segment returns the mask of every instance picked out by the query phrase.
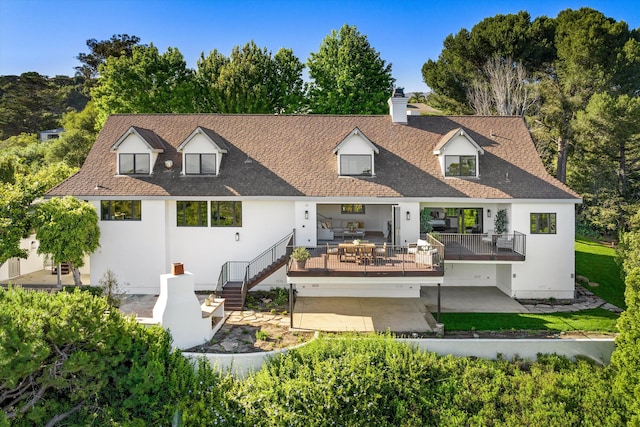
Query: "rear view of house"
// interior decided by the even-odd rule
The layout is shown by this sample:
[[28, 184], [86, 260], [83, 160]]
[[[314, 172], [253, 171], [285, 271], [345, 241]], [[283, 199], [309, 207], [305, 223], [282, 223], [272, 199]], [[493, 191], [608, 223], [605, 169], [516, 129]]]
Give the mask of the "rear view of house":
[[[90, 257], [91, 283], [95, 285], [107, 269], [113, 270], [130, 293], [159, 293], [158, 278], [172, 261], [182, 261], [196, 277], [196, 289], [212, 290], [233, 276], [263, 287], [294, 285], [300, 295], [329, 296], [416, 296], [421, 286], [495, 286], [513, 298], [572, 298], [574, 294], [574, 211], [581, 198], [546, 172], [522, 117], [439, 116], [407, 115], [407, 98], [399, 91], [389, 100], [390, 114], [381, 116], [164, 114], [116, 115], [109, 117], [80, 172], [50, 191], [47, 196], [72, 195], [91, 202], [99, 213], [102, 236], [99, 250]], [[289, 244], [311, 248], [311, 260], [301, 269], [285, 261]], [[421, 225], [435, 231], [431, 236], [421, 235]]]

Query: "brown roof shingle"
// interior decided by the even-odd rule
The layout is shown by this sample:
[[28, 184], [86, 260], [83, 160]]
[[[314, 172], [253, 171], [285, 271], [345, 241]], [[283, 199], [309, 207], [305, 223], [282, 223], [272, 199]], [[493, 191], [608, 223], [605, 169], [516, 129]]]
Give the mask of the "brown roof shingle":
[[[408, 116], [408, 125], [393, 125], [389, 116], [259, 115], [181, 115], [160, 114], [156, 115], [115, 115], [110, 117], [99, 135], [80, 172], [51, 190], [49, 196], [65, 195], [110, 197], [235, 196], [381, 197], [535, 199], [579, 199], [578, 195], [547, 173], [537, 153], [525, 123], [521, 117], [487, 116]], [[153, 174], [149, 176], [116, 176], [116, 154], [108, 150], [131, 126], [152, 131], [163, 143], [164, 153], [159, 154]], [[486, 151], [479, 158], [480, 179], [444, 178], [433, 150], [446, 133], [461, 127]], [[181, 154], [175, 150], [198, 126], [214, 132], [229, 151], [223, 157], [219, 177], [181, 176]], [[371, 178], [339, 177], [334, 147], [357, 126], [380, 151], [375, 157], [376, 176]], [[171, 171], [164, 168], [164, 161], [170, 159], [175, 164]]]

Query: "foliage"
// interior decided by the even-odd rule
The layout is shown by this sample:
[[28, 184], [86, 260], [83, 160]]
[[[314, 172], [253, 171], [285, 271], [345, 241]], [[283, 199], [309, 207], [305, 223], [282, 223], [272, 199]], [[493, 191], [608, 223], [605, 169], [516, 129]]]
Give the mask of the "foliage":
[[110, 310], [104, 298], [96, 298], [85, 292], [51, 294], [10, 288], [0, 291], [0, 322], [4, 325], [0, 337], [0, 403], [4, 414], [14, 426], [52, 425], [58, 423], [70, 425], [164, 425], [178, 404], [178, 400], [186, 390], [180, 387], [193, 375], [192, 368], [178, 352], [171, 353], [170, 335], [159, 327], [148, 328], [139, 324], [132, 318], [125, 318], [116, 310]]
[[162, 55], [154, 45], [147, 46], [134, 46], [131, 56], [109, 57], [99, 68], [100, 77], [97, 85], [90, 91], [98, 113], [98, 126], [102, 126], [110, 114], [121, 113], [191, 113], [196, 111], [194, 98], [195, 86], [192, 70], [187, 68], [182, 54], [175, 48], [169, 48]]
[[604, 233], [614, 233], [627, 227], [628, 211], [633, 212], [637, 211], [637, 205], [632, 211], [629, 207], [640, 202], [640, 98], [626, 95], [614, 96], [600, 92], [592, 97], [584, 110], [578, 112], [575, 123], [576, 139], [574, 161], [570, 164], [568, 180], [569, 184], [583, 196], [584, 204], [581, 208], [581, 214], [587, 217], [595, 228]]
[[64, 112], [74, 109], [82, 109], [87, 102], [87, 98], [80, 94], [83, 82], [82, 78], [72, 78], [64, 76], [58, 76], [51, 78], [39, 74], [35, 72], [27, 72], [17, 76], [0, 76], [0, 141], [24, 133], [37, 133], [41, 131], [58, 127], [60, 118]]
[[240, 405], [244, 425], [303, 425], [308, 426], [331, 425], [368, 426], [506, 425], [619, 425], [622, 421], [618, 413], [620, 403], [606, 392], [609, 380], [608, 371], [582, 361], [574, 363], [557, 356], [540, 356], [538, 361], [490, 361], [479, 359], [440, 357], [432, 353], [421, 352], [388, 336], [321, 338], [269, 361], [263, 369], [239, 384], [234, 397], [235, 404]]
[[97, 213], [91, 204], [69, 196], [62, 198], [54, 198], [38, 205], [33, 222], [36, 230], [36, 237], [39, 241], [38, 253], [51, 255], [54, 264], [68, 263], [73, 271], [74, 281], [77, 286], [81, 284], [78, 268], [84, 266], [84, 258], [96, 250], [99, 246], [100, 232]]
[[95, 134], [82, 130], [67, 130], [57, 139], [52, 140], [45, 158], [48, 163], [63, 162], [71, 167], [80, 168], [84, 162], [95, 140]]
[[32, 224], [34, 211], [32, 206], [33, 202], [42, 196], [45, 192], [71, 175], [76, 171], [62, 164], [55, 164], [28, 175], [20, 173], [16, 174], [13, 182], [0, 183], [0, 264], [13, 257], [26, 258], [27, 254], [25, 250], [20, 249], [20, 240], [31, 232], [33, 228]]
[[301, 261], [308, 260], [310, 257], [310, 253], [307, 248], [303, 247], [296, 247], [292, 252], [291, 254], [291, 258], [297, 261]]
[[577, 275], [586, 277], [592, 282], [599, 283], [597, 287], [584, 284], [587, 289], [608, 302], [622, 308], [626, 307], [624, 296], [624, 282], [621, 278], [619, 265], [616, 262], [616, 252], [613, 248], [603, 245], [602, 243], [578, 236], [575, 243], [575, 257], [576, 271]]
[[379, 54], [370, 44], [366, 36], [359, 33], [355, 26], [345, 25], [338, 31], [333, 30], [323, 41], [318, 52], [310, 54], [307, 64], [311, 81], [307, 94], [311, 112], [318, 114], [383, 114], [387, 112], [387, 101], [393, 90], [394, 79], [391, 74], [391, 64], [386, 64]]
[[501, 209], [497, 211], [494, 220], [494, 232], [497, 234], [502, 234], [507, 232], [507, 226], [508, 222], [507, 213], [505, 209]]
[[541, 314], [484, 313], [442, 313], [442, 320], [449, 331], [467, 331], [471, 330], [484, 331], [541, 331], [564, 332], [576, 331], [597, 332], [617, 332], [616, 323], [618, 315], [607, 310], [598, 308], [589, 310], [583, 310], [578, 312]]
[[431, 217], [431, 211], [429, 208], [425, 208], [421, 210], [420, 215], [420, 229], [421, 233], [431, 233], [433, 227], [432, 226], [430, 222], [432, 218]]
[[76, 58], [82, 65], [75, 67], [77, 74], [82, 76], [88, 81], [97, 77], [99, 70], [99, 65], [104, 64], [108, 57], [132, 56], [132, 52], [134, 47], [139, 45], [140, 38], [136, 36], [130, 36], [126, 34], [118, 34], [113, 36], [108, 40], [97, 41], [96, 39], [90, 39], [85, 42], [91, 53], [80, 53]]
[[121, 301], [119, 300], [124, 293], [119, 282], [118, 281], [117, 276], [111, 269], [107, 269], [99, 281], [99, 286], [102, 290], [101, 294], [105, 296], [109, 305], [119, 307]]
[[302, 72], [304, 65], [293, 54], [291, 49], [281, 48], [274, 56], [265, 48], [261, 49], [252, 41], [241, 47], [235, 46], [228, 59], [215, 49], [205, 58], [202, 53], [197, 65], [196, 80], [200, 90], [198, 94], [198, 108], [200, 112], [247, 113], [293, 113], [302, 111], [303, 97], [303, 87]]
[[630, 228], [628, 232], [621, 234], [617, 256], [618, 263], [622, 268], [623, 274], [629, 274], [634, 269], [640, 267], [640, 210], [630, 219]]

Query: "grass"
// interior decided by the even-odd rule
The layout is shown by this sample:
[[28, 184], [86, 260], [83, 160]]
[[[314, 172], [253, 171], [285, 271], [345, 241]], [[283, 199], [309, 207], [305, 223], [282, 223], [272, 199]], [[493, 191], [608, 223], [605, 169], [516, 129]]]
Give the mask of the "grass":
[[574, 331], [597, 332], [617, 332], [616, 323], [618, 315], [607, 310], [597, 308], [578, 312], [543, 314], [482, 313], [442, 313], [442, 320], [448, 331], [501, 331], [522, 330], [567, 332]]
[[606, 246], [600, 243], [577, 235], [575, 245], [575, 253], [576, 271], [577, 275], [587, 277], [589, 281], [598, 283], [600, 286], [594, 287], [587, 285], [583, 285], [593, 293], [610, 303], [622, 308], [626, 308], [624, 297], [625, 286], [620, 273], [620, 269], [615, 259], [616, 255], [615, 249]]
[[[616, 332], [617, 314], [599, 308], [568, 313], [536, 314], [484, 313], [442, 313], [442, 320], [446, 325], [447, 331], [501, 331], [520, 330], [562, 332], [578, 331], [593, 332]], [[616, 261], [616, 254], [615, 249], [581, 236], [577, 236], [575, 244], [576, 275], [587, 277], [592, 282], [596, 282], [600, 286], [594, 287], [584, 284], [582, 285], [606, 301], [621, 308], [626, 308], [624, 297], [625, 286], [620, 273], [620, 269]]]

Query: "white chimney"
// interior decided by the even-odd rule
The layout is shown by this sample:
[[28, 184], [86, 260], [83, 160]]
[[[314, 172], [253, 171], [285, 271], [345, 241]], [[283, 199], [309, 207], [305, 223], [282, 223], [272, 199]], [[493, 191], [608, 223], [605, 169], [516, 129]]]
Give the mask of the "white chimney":
[[404, 92], [402, 88], [396, 88], [392, 97], [388, 100], [388, 104], [390, 109], [390, 114], [392, 119], [392, 123], [407, 124], [407, 107], [409, 98], [405, 97]]

